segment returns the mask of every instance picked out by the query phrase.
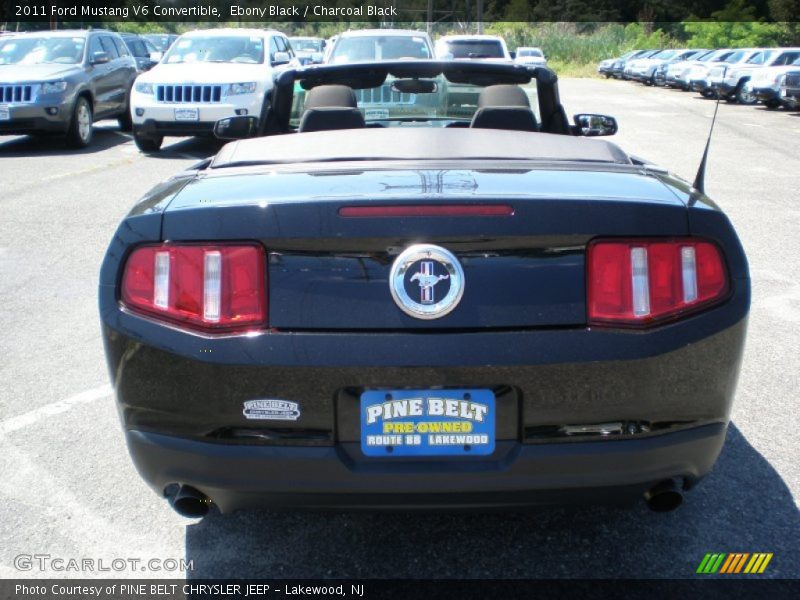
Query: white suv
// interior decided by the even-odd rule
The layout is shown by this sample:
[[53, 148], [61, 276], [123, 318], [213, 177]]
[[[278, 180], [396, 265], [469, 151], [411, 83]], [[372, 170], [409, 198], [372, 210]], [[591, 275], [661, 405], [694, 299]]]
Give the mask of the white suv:
[[144, 152], [158, 152], [165, 136], [190, 136], [211, 134], [216, 120], [237, 115], [261, 116], [273, 85], [276, 68], [288, 65], [299, 66], [287, 37], [278, 31], [237, 29], [214, 29], [186, 33], [174, 42], [159, 64], [136, 79], [130, 101], [134, 138], [137, 147]]

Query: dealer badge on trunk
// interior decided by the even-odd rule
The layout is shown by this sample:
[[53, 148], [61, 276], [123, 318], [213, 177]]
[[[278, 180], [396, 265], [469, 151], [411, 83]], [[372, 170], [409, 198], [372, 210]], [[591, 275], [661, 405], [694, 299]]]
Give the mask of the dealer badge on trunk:
[[421, 319], [434, 319], [442, 317], [453, 311], [460, 301], [464, 291], [464, 275], [462, 267], [454, 255], [442, 247], [426, 244], [420, 244], [409, 247], [400, 254], [393, 263], [390, 274], [390, 286], [392, 297], [400, 309], [410, 316]]

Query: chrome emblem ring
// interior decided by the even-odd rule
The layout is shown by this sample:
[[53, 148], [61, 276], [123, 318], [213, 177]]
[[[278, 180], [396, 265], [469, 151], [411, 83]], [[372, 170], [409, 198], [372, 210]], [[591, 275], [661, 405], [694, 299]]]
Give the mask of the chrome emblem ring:
[[414, 318], [430, 320], [442, 317], [454, 310], [459, 303], [464, 293], [464, 272], [457, 258], [449, 251], [441, 247], [428, 244], [417, 244], [406, 249], [395, 259], [390, 272], [390, 288], [393, 299], [401, 310]]

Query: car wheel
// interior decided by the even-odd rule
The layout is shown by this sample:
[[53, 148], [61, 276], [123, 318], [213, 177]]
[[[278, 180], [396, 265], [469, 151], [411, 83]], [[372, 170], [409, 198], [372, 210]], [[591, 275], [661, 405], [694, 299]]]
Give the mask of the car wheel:
[[133, 126], [132, 118], [130, 110], [129, 100], [126, 104], [124, 112], [118, 117], [118, 121], [119, 125], [121, 131], [127, 132], [132, 130]]
[[143, 135], [134, 128], [133, 136], [135, 144], [140, 151], [148, 153], [158, 152], [163, 142], [163, 136], [147, 136]]
[[767, 109], [773, 110], [777, 109], [781, 107], [781, 105], [780, 101], [776, 100], [771, 100], [764, 102], [764, 106], [765, 105]]
[[89, 145], [93, 136], [93, 113], [92, 108], [88, 100], [84, 96], [80, 96], [76, 101], [66, 139], [68, 146], [75, 148], [83, 148]]
[[752, 92], [749, 87], [746, 83], [741, 83], [737, 88], [735, 95], [736, 101], [741, 104], [746, 105], [752, 105], [757, 103], [757, 98]]

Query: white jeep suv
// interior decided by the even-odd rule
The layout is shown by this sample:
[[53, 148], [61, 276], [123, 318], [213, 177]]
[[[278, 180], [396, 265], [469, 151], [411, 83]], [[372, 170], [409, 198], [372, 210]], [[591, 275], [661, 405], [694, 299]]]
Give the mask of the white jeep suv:
[[160, 149], [164, 136], [191, 136], [212, 134], [216, 120], [237, 115], [261, 116], [273, 86], [276, 69], [291, 65], [299, 66], [287, 37], [278, 31], [238, 29], [213, 29], [186, 33], [174, 42], [159, 64], [136, 79], [130, 101], [134, 140], [138, 148], [144, 152], [155, 152]]

